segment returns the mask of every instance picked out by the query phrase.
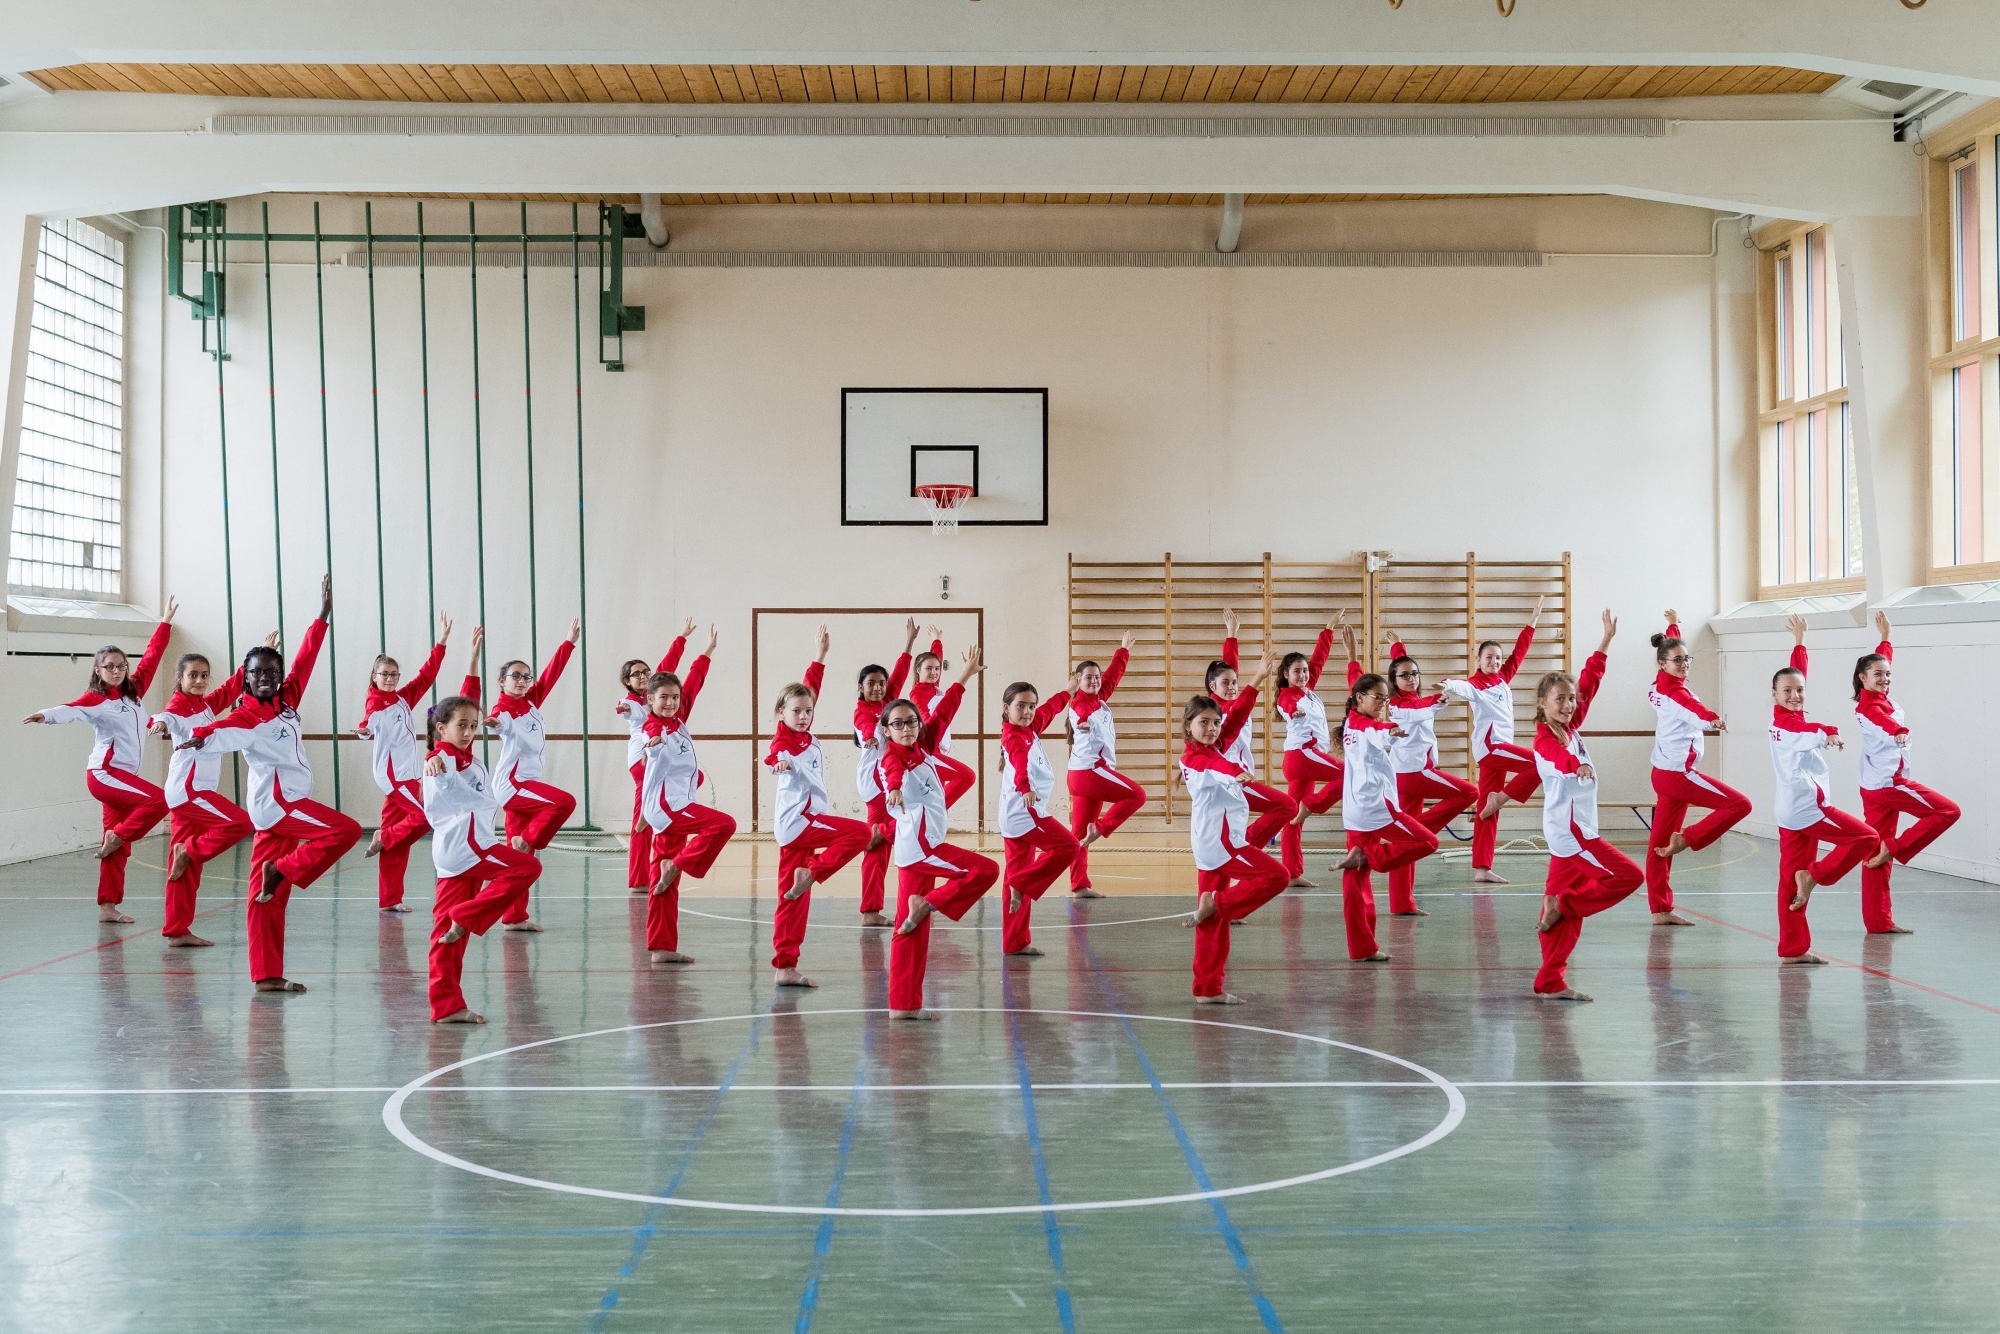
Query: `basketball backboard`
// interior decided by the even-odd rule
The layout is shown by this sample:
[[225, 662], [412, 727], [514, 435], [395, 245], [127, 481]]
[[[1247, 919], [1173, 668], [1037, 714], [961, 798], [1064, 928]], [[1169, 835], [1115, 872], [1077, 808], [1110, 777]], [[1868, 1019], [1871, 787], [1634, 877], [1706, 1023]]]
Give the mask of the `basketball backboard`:
[[965, 484], [975, 488], [958, 519], [962, 526], [1047, 525], [1047, 389], [844, 389], [842, 395], [842, 523], [847, 525], [930, 526], [931, 512], [916, 490], [928, 483]]

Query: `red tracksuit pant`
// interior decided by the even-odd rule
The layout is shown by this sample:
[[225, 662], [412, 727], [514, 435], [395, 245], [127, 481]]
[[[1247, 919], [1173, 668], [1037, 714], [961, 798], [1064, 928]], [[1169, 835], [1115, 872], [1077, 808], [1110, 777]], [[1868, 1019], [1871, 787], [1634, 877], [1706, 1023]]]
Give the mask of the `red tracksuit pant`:
[[881, 842], [874, 847], [865, 850], [862, 857], [862, 892], [858, 911], [864, 914], [882, 912], [886, 901], [886, 875], [893, 856], [894, 823], [888, 812], [885, 797], [879, 793], [866, 802], [867, 824], [873, 837], [880, 836]]
[[[1072, 798], [1070, 828], [1072, 835], [1080, 841], [1091, 825], [1095, 824], [1101, 837], [1107, 837], [1142, 808], [1148, 796], [1141, 786], [1116, 770], [1101, 768], [1067, 770], [1067, 785]], [[1071, 892], [1090, 887], [1087, 849], [1081, 847], [1069, 866]]]
[[[1816, 885], [1834, 884], [1881, 847], [1881, 839], [1875, 829], [1857, 817], [1839, 809], [1821, 805], [1821, 822], [1803, 830], [1779, 829], [1780, 856], [1778, 908], [1779, 933], [1778, 952], [1780, 958], [1794, 958], [1809, 951], [1812, 939], [1805, 909], [1793, 910], [1791, 904], [1796, 892], [1796, 872], [1807, 869]], [[1816, 859], [1821, 841], [1833, 845], [1825, 857]]]
[[[1303, 747], [1284, 751], [1283, 769], [1289, 794], [1296, 806], [1311, 814], [1324, 814], [1342, 799], [1344, 768], [1341, 762], [1316, 747]], [[1289, 878], [1303, 877], [1304, 867], [1301, 823], [1288, 823], [1281, 832], [1280, 858]]]
[[576, 808], [576, 798], [568, 792], [541, 781], [521, 781], [504, 808], [504, 833], [510, 842], [517, 837], [526, 838], [532, 850], [538, 852], [546, 848]]
[[633, 765], [630, 771], [633, 779], [635, 792], [628, 851], [628, 887], [634, 889], [648, 888], [651, 884], [651, 831], [642, 815], [644, 762]]
[[[1004, 839], [1006, 855], [1004, 885], [1007, 892], [1003, 907], [1003, 954], [1019, 953], [1032, 943], [1031, 920], [1033, 905], [1072, 862], [1079, 850], [1077, 839], [1053, 817], [1041, 816], [1027, 833]], [[1011, 906], [1012, 896], [1017, 893], [1022, 897], [1018, 910]]]
[[[663, 864], [671, 860], [687, 878], [702, 879], [737, 828], [733, 816], [692, 802], [683, 808], [668, 812], [671, 824], [653, 834], [652, 880], [656, 884]], [[678, 879], [669, 891], [649, 894], [647, 918], [647, 948], [653, 951], [678, 951], [678, 902], [680, 885]]]
[[1391, 823], [1374, 830], [1346, 830], [1347, 848], [1363, 850], [1368, 861], [1363, 867], [1343, 872], [1343, 908], [1350, 959], [1365, 959], [1379, 952], [1374, 932], [1376, 913], [1371, 873], [1389, 872], [1436, 852], [1438, 838], [1408, 813], [1394, 810]]
[[[1886, 788], [1861, 790], [1864, 817], [1882, 839], [1890, 842], [1895, 849], [1893, 859], [1905, 864], [1960, 819], [1961, 808], [1947, 797], [1905, 778]], [[1862, 868], [1862, 907], [1865, 930], [1876, 934], [1894, 928], [1890, 887], [1891, 867]], [[1897, 826], [1900, 815], [1914, 816], [1915, 823], [1898, 835]]]
[[[1700, 850], [1713, 843], [1752, 811], [1751, 801], [1740, 792], [1704, 774], [1655, 768], [1650, 772], [1657, 799], [1645, 870], [1650, 910], [1655, 913], [1672, 911], [1674, 904], [1670, 880], [1672, 860], [1656, 854], [1677, 831], [1681, 832], [1692, 850]], [[1710, 815], [1683, 831], [1682, 825], [1690, 806], [1709, 809]]]
[[[246, 911], [250, 975], [254, 983], [283, 977], [286, 909], [291, 890], [310, 886], [361, 839], [361, 828], [355, 820], [321, 803], [308, 799], [286, 804], [286, 814], [277, 824], [257, 832], [253, 842]], [[259, 902], [264, 865], [276, 865], [282, 878], [269, 902]]]
[[[484, 850], [481, 861], [465, 872], [438, 880], [434, 908], [434, 919], [429, 956], [429, 996], [433, 1022], [467, 1008], [461, 987], [463, 957], [470, 937], [484, 934], [512, 903], [525, 898], [541, 868], [538, 860], [505, 844]], [[469, 934], [450, 944], [443, 943], [443, 937], [455, 922]]]
[[1625, 855], [1601, 838], [1579, 839], [1583, 851], [1575, 856], [1551, 856], [1544, 895], [1559, 900], [1562, 916], [1550, 930], [1539, 933], [1543, 961], [1533, 983], [1536, 993], [1554, 993], [1567, 989], [1565, 967], [1580, 935], [1582, 919], [1611, 907], [1633, 893], [1645, 879], [1643, 871]]
[[1280, 862], [1262, 851], [1253, 838], [1222, 867], [1198, 872], [1198, 893], [1215, 893], [1216, 912], [1206, 921], [1196, 923], [1192, 991], [1196, 997], [1222, 995], [1231, 940], [1230, 922], [1243, 918], [1281, 893], [1291, 879]]
[[1483, 810], [1488, 799], [1495, 791], [1502, 792], [1512, 801], [1523, 802], [1534, 793], [1540, 782], [1532, 752], [1511, 743], [1493, 742], [1488, 754], [1478, 761], [1474, 802], [1475, 818], [1471, 865], [1476, 870], [1492, 869], [1497, 842], [1499, 818], [1479, 819], [1476, 812]]
[[163, 790], [127, 770], [108, 766], [86, 771], [87, 790], [102, 804], [102, 830], [117, 834], [125, 841], [117, 853], [100, 860], [97, 899], [99, 905], [123, 903], [125, 874], [131, 844], [147, 835], [168, 813]]
[[398, 784], [385, 796], [378, 825], [380, 848], [378, 855], [378, 908], [386, 909], [403, 903], [407, 865], [412, 847], [430, 829], [422, 808], [421, 787], [416, 781], [407, 780]]
[[945, 754], [937, 754], [932, 757], [944, 787], [947, 809], [976, 786], [977, 775], [971, 767]]
[[910, 897], [921, 894], [937, 912], [956, 922], [997, 881], [1000, 867], [990, 858], [944, 843], [931, 850], [924, 862], [898, 868], [898, 904], [895, 921], [899, 931], [891, 939], [888, 985], [888, 1007], [895, 1011], [921, 1010], [932, 917], [926, 916], [914, 931], [902, 935], [899, 928], [908, 915]]
[[795, 900], [785, 899], [799, 869], [810, 869], [815, 884], [824, 883], [863, 851], [869, 836], [868, 826], [862, 822], [827, 814], [810, 815], [807, 827], [790, 842], [780, 847], [778, 874], [778, 898], [773, 921], [773, 967], [779, 969], [796, 968], [807, 927], [811, 898], [811, 886]]
[[[1474, 785], [1433, 766], [1424, 770], [1397, 774], [1398, 798], [1402, 809], [1435, 835], [1472, 805], [1477, 794]], [[1408, 914], [1418, 911], [1414, 893], [1416, 863], [1408, 863], [1390, 872], [1388, 877], [1390, 912], [1396, 914]]]
[[198, 791], [193, 798], [170, 810], [170, 864], [172, 846], [185, 850], [189, 857], [188, 868], [180, 879], [166, 881], [163, 936], [174, 937], [190, 934], [204, 864], [253, 834], [254, 828], [247, 814], [216, 792]]

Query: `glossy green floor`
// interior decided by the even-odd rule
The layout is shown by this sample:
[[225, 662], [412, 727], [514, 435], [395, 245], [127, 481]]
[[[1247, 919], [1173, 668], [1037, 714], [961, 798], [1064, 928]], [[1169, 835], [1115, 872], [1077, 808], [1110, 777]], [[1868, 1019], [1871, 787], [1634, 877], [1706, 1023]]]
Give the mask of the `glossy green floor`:
[[[384, 919], [374, 911], [372, 869], [356, 859], [292, 904], [290, 974], [312, 987], [300, 998], [253, 997], [245, 978], [238, 886], [215, 883], [199, 925], [220, 947], [180, 952], [159, 943], [158, 871], [134, 869], [131, 929], [91, 921], [94, 864], [80, 856], [0, 869], [0, 1328], [8, 1330], [1184, 1330], [1969, 1330], [2000, 1324], [2000, 896], [1972, 882], [1898, 871], [1898, 914], [1916, 936], [1864, 938], [1852, 883], [1814, 899], [1818, 948], [1843, 962], [1811, 972], [1774, 965], [1772, 845], [1733, 836], [1682, 868], [1683, 903], [1710, 919], [1688, 930], [1651, 929], [1640, 897], [1588, 923], [1572, 976], [1598, 1003], [1575, 1008], [1532, 1001], [1535, 890], [1468, 896], [1464, 862], [1426, 868], [1428, 919], [1387, 922], [1388, 968], [1346, 962], [1337, 897], [1288, 897], [1236, 930], [1231, 984], [1252, 1003], [1223, 1013], [1190, 1007], [1178, 857], [1100, 854], [1099, 869], [1177, 892], [1042, 909], [1043, 960], [1001, 965], [992, 903], [937, 939], [930, 978], [941, 1024], [899, 1026], [882, 1019], [884, 939], [855, 929], [851, 897], [819, 902], [805, 960], [822, 990], [774, 997], [767, 969], [769, 892], [739, 858], [711, 883], [733, 896], [687, 900], [683, 944], [700, 962], [677, 972], [647, 967], [620, 858], [551, 852], [536, 911], [548, 934], [486, 937], [468, 953], [467, 992], [493, 1023], [475, 1031], [426, 1023], [423, 916]], [[1320, 1174], [1415, 1149], [1322, 1179], [1232, 1196], [1058, 1212], [1040, 1206], [1182, 1197]], [[473, 1057], [400, 1101], [406, 1144], [384, 1121], [396, 1089]]]

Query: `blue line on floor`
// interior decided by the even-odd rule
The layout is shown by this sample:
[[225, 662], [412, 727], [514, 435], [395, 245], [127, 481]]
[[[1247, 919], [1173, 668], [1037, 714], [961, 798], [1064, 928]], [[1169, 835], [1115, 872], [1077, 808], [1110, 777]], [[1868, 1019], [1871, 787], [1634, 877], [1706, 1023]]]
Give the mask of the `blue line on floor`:
[[[858, 1111], [862, 1104], [874, 1025], [864, 1018], [861, 1058], [858, 1063], [842, 1130], [837, 1163], [826, 1201], [826, 1208], [835, 1208], [838, 1203], [851, 1150]], [[835, 1215], [825, 1214], [821, 1218], [815, 1234], [813, 1262], [808, 1280], [801, 1297], [799, 1311], [795, 1323], [795, 1334], [807, 1334], [816, 1310], [821, 1282], [834, 1233]]]
[[[725, 1096], [755, 1046], [763, 1021], [761, 1016], [752, 1022], [743, 1044], [693, 1130], [672, 1176], [660, 1195], [669, 1197], [674, 1194], [711, 1122], [724, 1104]], [[651, 1242], [658, 1233], [656, 1221], [668, 1205], [654, 1204], [634, 1234], [630, 1256], [618, 1275], [620, 1282], [634, 1275]], [[602, 1330], [620, 1300], [621, 1288], [615, 1284], [606, 1290], [588, 1328], [593, 1334]]]
[[[1040, 1137], [1037, 1113], [1017, 1013], [1013, 1007], [1011, 976], [1003, 970], [1002, 977], [1004, 1004], [1007, 1008], [1009, 1032], [1023, 1104], [1026, 1130], [1041, 1203], [1046, 1206], [1053, 1202], [1048, 1173]], [[1060, 1325], [1065, 1334], [1076, 1334], [1071, 1291], [1067, 1283], [1059, 1223], [1054, 1212], [1043, 1212], [1042, 1218], [1048, 1251], [1056, 1276], [1054, 1291]]]
[[[1199, 1189], [1205, 1192], [1215, 1189], [1196, 1149], [1174, 1109], [1129, 1017], [1125, 1013], [1116, 991], [1089, 942], [1087, 929], [1077, 931], [1072, 942], [1083, 950], [1108, 1009], [1119, 1014], [1119, 1022], [1177, 1140]], [[1258, 1285], [1242, 1240], [1221, 1198], [1212, 1198], [1206, 1201], [1216, 1221], [1217, 1227], [1250, 1294], [1265, 1329], [1272, 1334], [1283, 1334], [1284, 1328], [1271, 1302]]]

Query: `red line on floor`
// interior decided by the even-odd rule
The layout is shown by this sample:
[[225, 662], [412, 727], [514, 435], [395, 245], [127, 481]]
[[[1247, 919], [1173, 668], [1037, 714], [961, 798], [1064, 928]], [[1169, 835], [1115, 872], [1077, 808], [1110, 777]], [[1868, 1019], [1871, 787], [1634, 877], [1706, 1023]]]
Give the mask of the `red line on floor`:
[[[63, 962], [101, 951], [111, 946], [142, 938], [154, 933], [150, 930], [142, 930], [127, 935], [115, 937], [96, 946], [80, 950], [21, 969], [0, 975], [0, 982], [17, 977]], [[235, 905], [230, 903], [198, 911], [191, 920], [200, 918], [214, 912], [219, 912]]]
[[[1828, 955], [1823, 955], [1831, 962], [1886, 979], [1952, 1001], [1995, 1014], [2000, 1014], [2000, 1008], [1972, 1000], [1863, 964]], [[1679, 910], [1709, 922], [1752, 935], [1775, 944], [1777, 937], [1688, 908], [1683, 905], [1676, 905]]]

